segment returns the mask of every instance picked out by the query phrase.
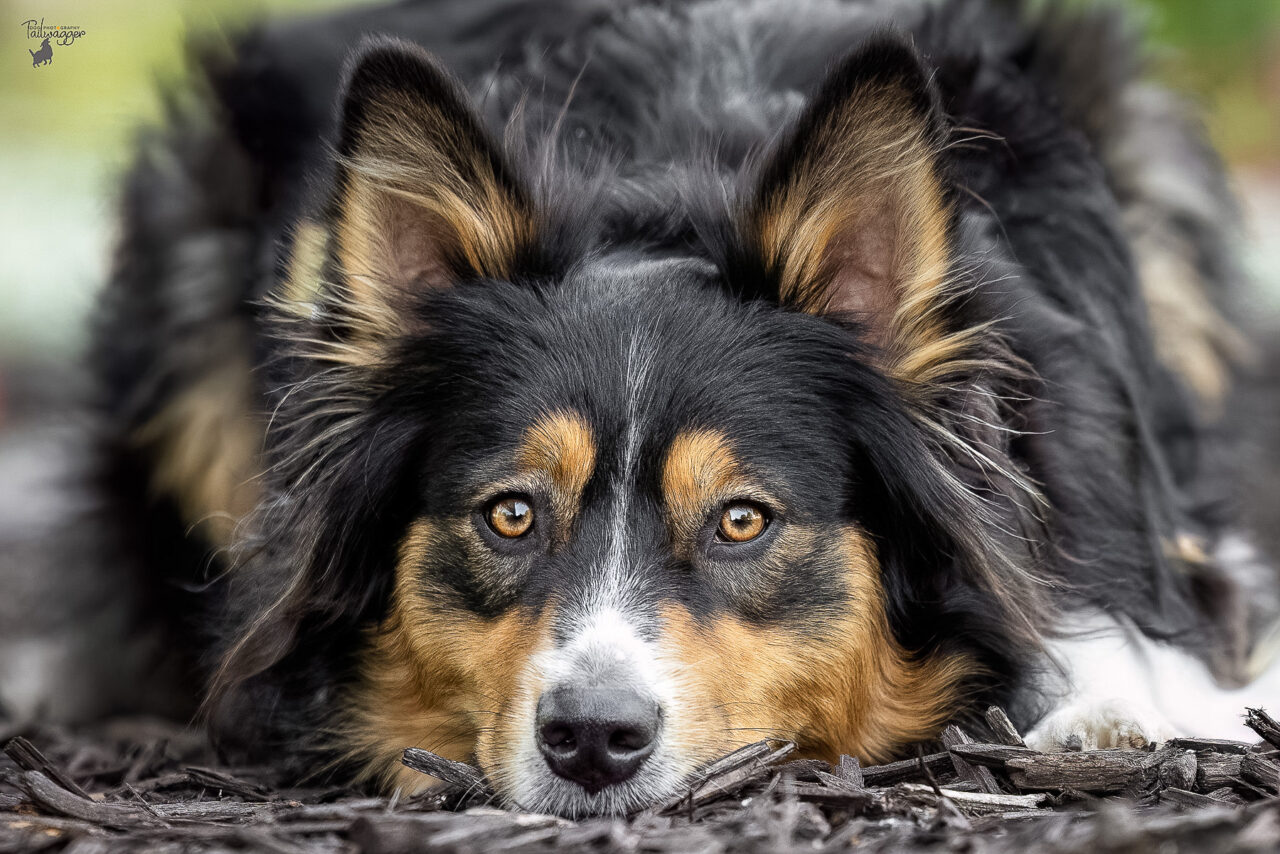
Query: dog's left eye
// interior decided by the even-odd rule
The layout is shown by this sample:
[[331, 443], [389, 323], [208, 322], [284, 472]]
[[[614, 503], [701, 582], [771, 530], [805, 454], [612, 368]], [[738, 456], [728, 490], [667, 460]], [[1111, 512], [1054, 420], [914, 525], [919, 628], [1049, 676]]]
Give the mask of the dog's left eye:
[[500, 536], [510, 539], [518, 538], [529, 532], [533, 525], [534, 511], [528, 500], [522, 496], [508, 496], [495, 501], [490, 505], [487, 515], [488, 524], [492, 530]]
[[732, 543], [743, 543], [756, 539], [767, 527], [768, 519], [764, 509], [755, 503], [744, 501], [737, 501], [728, 505], [723, 512], [716, 534], [721, 540]]

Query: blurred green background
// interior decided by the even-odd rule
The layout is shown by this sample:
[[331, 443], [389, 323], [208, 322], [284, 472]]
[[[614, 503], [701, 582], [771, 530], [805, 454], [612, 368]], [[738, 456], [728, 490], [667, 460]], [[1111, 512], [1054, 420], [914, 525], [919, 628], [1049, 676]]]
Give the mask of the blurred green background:
[[[84, 320], [104, 275], [113, 233], [113, 209], [117, 183], [129, 160], [133, 135], [141, 123], [154, 120], [159, 114], [158, 84], [182, 74], [184, 34], [191, 30], [223, 29], [262, 14], [310, 13], [352, 4], [347, 0], [79, 0], [0, 0], [0, 184], [5, 190], [0, 216], [0, 365], [73, 359], [84, 342]], [[64, 24], [84, 29], [86, 35], [65, 48], [54, 43], [54, 62], [35, 69], [28, 51], [40, 45], [27, 37], [26, 19], [42, 19], [49, 26]]]
[[[0, 383], [21, 373], [19, 366], [69, 364], [83, 344], [84, 319], [103, 276], [112, 236], [114, 187], [128, 159], [133, 129], [157, 115], [156, 83], [181, 73], [183, 33], [192, 28], [225, 27], [262, 13], [313, 12], [341, 4], [332, 0], [169, 0], [5, 0], [0, 6], [0, 174], [5, 199], [0, 214]], [[1253, 267], [1275, 282], [1280, 265], [1280, 42], [1280, 0], [1128, 0], [1149, 27], [1156, 73], [1198, 98], [1205, 108], [1212, 134], [1232, 164], [1251, 216]], [[56, 60], [47, 67], [32, 69], [24, 19], [44, 17], [46, 23], [78, 25], [87, 35], [69, 47], [55, 47]], [[4, 420], [3, 390], [0, 386], [0, 423]]]

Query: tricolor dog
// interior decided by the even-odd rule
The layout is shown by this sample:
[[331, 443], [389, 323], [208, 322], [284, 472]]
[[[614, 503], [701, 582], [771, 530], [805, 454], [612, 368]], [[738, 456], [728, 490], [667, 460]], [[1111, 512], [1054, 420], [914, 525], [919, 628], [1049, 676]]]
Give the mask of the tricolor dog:
[[881, 761], [998, 701], [1039, 747], [1139, 745], [1178, 734], [1237, 736], [1244, 705], [1280, 702], [1280, 679], [1268, 668], [1277, 580], [1236, 494], [1231, 415], [1251, 343], [1232, 323], [1237, 276], [1231, 203], [1218, 162], [1178, 100], [1142, 80], [1134, 41], [1113, 13], [980, 0], [689, 0], [685, 2], [434, 0], [259, 26], [222, 46], [196, 49], [195, 72], [141, 152], [124, 188], [122, 241], [95, 323], [97, 546], [102, 573], [124, 579], [223, 745], [386, 791], [430, 785], [398, 761], [407, 746], [478, 764], [508, 804], [567, 815], [629, 812], [670, 796], [706, 761], [760, 738], [795, 740], [805, 756]]

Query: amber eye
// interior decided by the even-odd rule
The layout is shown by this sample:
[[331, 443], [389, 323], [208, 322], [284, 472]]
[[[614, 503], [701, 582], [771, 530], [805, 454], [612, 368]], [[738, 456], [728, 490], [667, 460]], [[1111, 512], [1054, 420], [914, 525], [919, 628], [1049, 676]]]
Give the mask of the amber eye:
[[731, 504], [726, 507], [721, 518], [717, 533], [722, 540], [734, 543], [744, 543], [755, 539], [765, 530], [767, 523], [766, 515], [761, 507], [750, 502], [740, 501]]
[[491, 529], [500, 536], [507, 538], [518, 538], [527, 533], [532, 527], [534, 519], [533, 508], [525, 498], [517, 496], [508, 496], [497, 500], [490, 506], [487, 517]]

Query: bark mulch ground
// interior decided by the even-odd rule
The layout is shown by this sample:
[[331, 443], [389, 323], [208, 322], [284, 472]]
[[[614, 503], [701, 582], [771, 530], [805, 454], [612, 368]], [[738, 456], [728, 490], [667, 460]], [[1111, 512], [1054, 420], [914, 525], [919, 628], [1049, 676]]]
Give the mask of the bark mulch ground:
[[1184, 739], [1146, 750], [1072, 751], [1048, 754], [1028, 750], [1000, 710], [991, 709], [982, 742], [950, 726], [932, 752], [922, 745], [913, 759], [867, 768], [846, 757], [839, 764], [791, 759], [792, 745], [763, 742], [740, 749], [707, 767], [678, 797], [632, 817], [576, 821], [500, 809], [477, 770], [418, 750], [406, 751], [405, 764], [445, 781], [436, 793], [409, 799], [374, 798], [345, 789], [282, 787], [269, 768], [220, 766], [196, 733], [164, 723], [133, 719], [77, 730], [0, 721], [0, 852], [230, 851], [307, 852], [734, 852], [793, 851], [1150, 852], [1156, 854], [1280, 851], [1280, 725], [1260, 709], [1247, 711], [1260, 743]]

